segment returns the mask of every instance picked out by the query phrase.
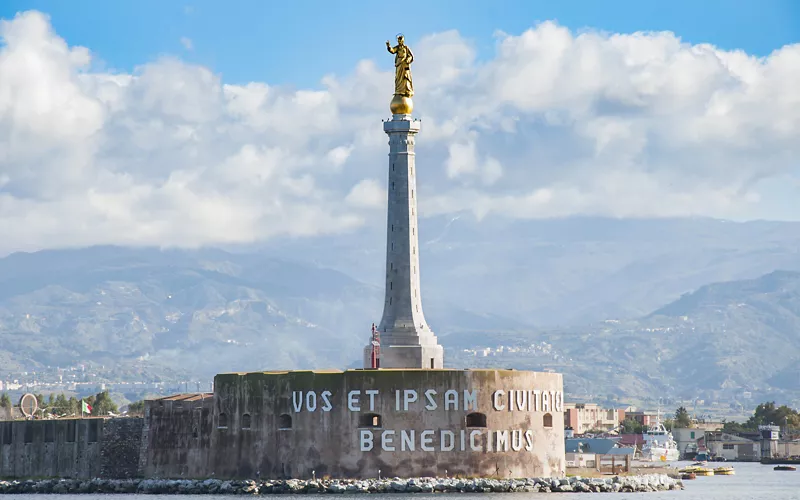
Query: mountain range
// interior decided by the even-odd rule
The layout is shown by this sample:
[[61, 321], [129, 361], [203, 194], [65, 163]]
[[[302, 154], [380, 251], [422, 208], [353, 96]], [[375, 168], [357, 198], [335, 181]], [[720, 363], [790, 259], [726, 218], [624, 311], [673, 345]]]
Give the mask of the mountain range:
[[[594, 218], [516, 221], [490, 218], [478, 221], [466, 216], [422, 219], [420, 231], [422, 294], [427, 319], [447, 350], [446, 362], [452, 366], [497, 366], [564, 371], [567, 391], [589, 397], [622, 398], [646, 394], [696, 396], [747, 391], [791, 395], [798, 391], [800, 347], [800, 224], [788, 222], [732, 222], [709, 219], [626, 220]], [[158, 379], [207, 376], [226, 371], [357, 366], [371, 323], [379, 321], [382, 307], [385, 237], [377, 224], [355, 234], [270, 242], [259, 246], [198, 250], [98, 247], [11, 254], [0, 260], [0, 374], [90, 361], [108, 366], [118, 376], [140, 375]]]

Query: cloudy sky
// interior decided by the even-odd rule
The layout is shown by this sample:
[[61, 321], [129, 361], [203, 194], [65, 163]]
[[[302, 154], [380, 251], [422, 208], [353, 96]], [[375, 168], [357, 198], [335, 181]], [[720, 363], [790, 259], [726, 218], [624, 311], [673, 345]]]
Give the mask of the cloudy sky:
[[705, 2], [699, 7], [670, 1], [672, 11], [636, 8], [634, 1], [596, 7], [590, 2], [567, 2], [555, 7], [529, 2], [423, 2], [291, 2], [291, 8], [271, 2], [131, 2], [11, 2], [0, 9], [0, 252], [109, 243], [179, 245], [246, 243], [289, 235], [312, 235], [359, 230], [384, 209], [387, 141], [380, 127], [392, 95], [392, 59], [383, 42], [403, 30], [414, 52], [415, 111], [423, 126], [417, 145], [421, 215], [471, 213], [477, 220], [489, 214], [519, 219], [593, 214], [620, 217], [707, 216], [734, 219], [800, 220], [800, 5], [792, 1]]

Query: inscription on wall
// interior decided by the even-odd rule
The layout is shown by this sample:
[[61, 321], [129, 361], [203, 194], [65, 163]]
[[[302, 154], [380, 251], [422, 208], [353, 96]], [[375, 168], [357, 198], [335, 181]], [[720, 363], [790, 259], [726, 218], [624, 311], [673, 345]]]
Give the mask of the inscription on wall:
[[[381, 397], [388, 397], [395, 412], [419, 412], [440, 410], [463, 413], [468, 429], [446, 430], [383, 429], [380, 415], [376, 415], [366, 421], [358, 433], [360, 451], [367, 452], [377, 447], [386, 452], [440, 451], [485, 452], [533, 451], [535, 435], [534, 429], [515, 429], [493, 430], [487, 428], [485, 415], [477, 413], [479, 390], [463, 391], [449, 390], [442, 392], [431, 389], [424, 390], [408, 389], [397, 390], [384, 394], [374, 389], [348, 391], [346, 401], [347, 410], [351, 412], [375, 413]], [[563, 413], [563, 391], [517, 389], [503, 390], [497, 389], [489, 395], [489, 406], [493, 412], [524, 412], [532, 414], [531, 421], [540, 423], [537, 427], [553, 427], [553, 413]], [[318, 391], [292, 391], [292, 406], [295, 413], [308, 412], [329, 412], [334, 410], [334, 395], [330, 390]]]

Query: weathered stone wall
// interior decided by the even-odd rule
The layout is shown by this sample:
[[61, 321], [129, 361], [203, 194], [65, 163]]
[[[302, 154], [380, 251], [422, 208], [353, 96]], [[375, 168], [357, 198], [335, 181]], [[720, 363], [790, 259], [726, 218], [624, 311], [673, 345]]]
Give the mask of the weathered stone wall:
[[[101, 471], [105, 462], [108, 471], [118, 471], [130, 469], [124, 461], [134, 458], [129, 454], [104, 460], [102, 450], [106, 437], [116, 444], [116, 449], [122, 450], [121, 440], [136, 440], [135, 426], [141, 427], [142, 419], [116, 419], [107, 421], [101, 418], [22, 421], [12, 421], [0, 422], [0, 476], [14, 478], [37, 477], [89, 478], [102, 476]], [[124, 424], [115, 420], [128, 420]], [[135, 470], [137, 456], [133, 460]], [[131, 428], [129, 433], [123, 430]]]
[[144, 427], [140, 469], [145, 477], [166, 477], [170, 478], [189, 477], [215, 477], [214, 470], [210, 461], [210, 450], [213, 416], [213, 398], [209, 397], [192, 401], [162, 399], [146, 401]]
[[[353, 370], [344, 372], [317, 372], [307, 371], [218, 375], [215, 379], [215, 394], [209, 443], [178, 440], [185, 451], [181, 457], [184, 469], [171, 468], [164, 452], [149, 451], [149, 471], [164, 476], [239, 478], [254, 477], [269, 478], [325, 476], [357, 478], [382, 476], [453, 476], [516, 477], [559, 476], [564, 474], [563, 385], [561, 374], [503, 370]], [[170, 437], [187, 431], [188, 421], [175, 414], [157, 425]], [[161, 441], [151, 436], [149, 442], [151, 446]]]
[[139, 477], [139, 458], [141, 447], [143, 422], [143, 418], [117, 418], [104, 420], [100, 454], [100, 476], [106, 478], [123, 479]]

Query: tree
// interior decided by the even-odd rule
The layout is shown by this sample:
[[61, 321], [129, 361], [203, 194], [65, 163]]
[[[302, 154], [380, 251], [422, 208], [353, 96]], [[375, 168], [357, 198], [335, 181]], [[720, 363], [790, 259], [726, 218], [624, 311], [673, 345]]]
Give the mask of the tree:
[[622, 433], [629, 434], [641, 434], [643, 431], [643, 426], [637, 421], [631, 418], [626, 418], [622, 423]]
[[143, 399], [139, 401], [130, 403], [128, 406], [128, 415], [144, 415], [144, 407], [145, 403]]
[[109, 392], [107, 391], [103, 391], [92, 397], [87, 398], [87, 400], [92, 407], [91, 414], [96, 416], [103, 415], [107, 415], [111, 412], [118, 412], [117, 406], [110, 397]]
[[692, 423], [689, 413], [685, 407], [681, 406], [675, 411], [674, 425], [679, 428], [686, 428], [691, 427]]
[[2, 395], [0, 395], [0, 408], [11, 408], [12, 406], [11, 400], [7, 393], [2, 393]]

